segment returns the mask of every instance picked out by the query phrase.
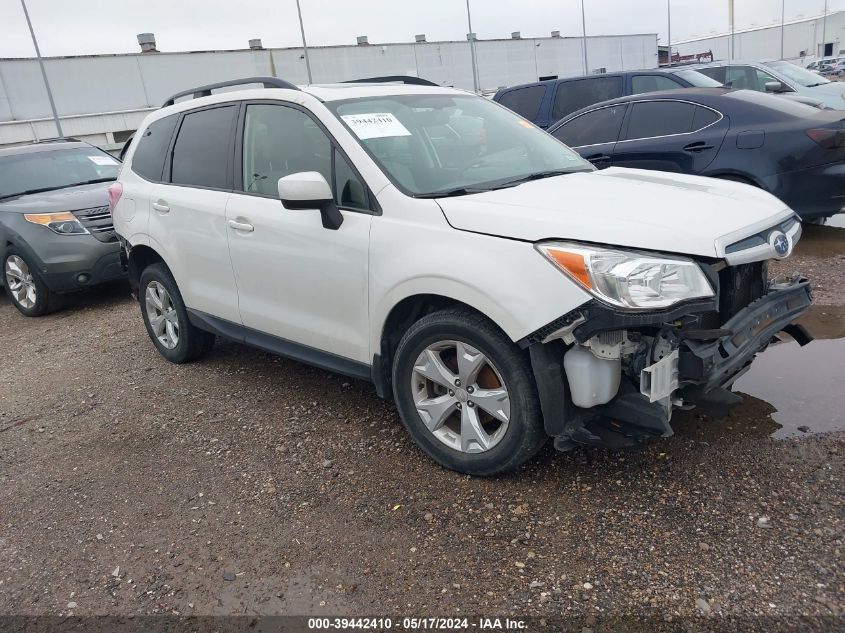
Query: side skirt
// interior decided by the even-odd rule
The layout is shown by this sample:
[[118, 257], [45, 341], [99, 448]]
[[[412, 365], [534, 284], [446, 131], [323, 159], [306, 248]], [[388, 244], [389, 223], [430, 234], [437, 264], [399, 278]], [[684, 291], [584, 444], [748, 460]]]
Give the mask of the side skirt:
[[339, 356], [275, 336], [189, 308], [187, 312], [191, 323], [196, 327], [222, 337], [272, 353], [330, 371], [363, 380], [372, 381], [372, 375], [370, 365]]

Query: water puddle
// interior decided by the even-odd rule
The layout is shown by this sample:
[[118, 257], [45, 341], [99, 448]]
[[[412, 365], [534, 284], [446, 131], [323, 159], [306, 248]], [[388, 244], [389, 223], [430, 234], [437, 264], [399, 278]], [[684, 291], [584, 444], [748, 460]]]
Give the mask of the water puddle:
[[845, 253], [845, 214], [840, 214], [829, 219], [827, 225], [821, 226], [804, 224], [802, 236], [795, 250], [795, 254], [816, 257], [836, 257]]
[[813, 306], [809, 312], [799, 320], [814, 336], [815, 340], [803, 348], [789, 338], [773, 344], [755, 359], [750, 370], [735, 383], [733, 390], [753, 397], [771, 404], [777, 410], [770, 416], [780, 427], [772, 436], [778, 438], [799, 436], [805, 433], [819, 433], [845, 429], [845, 306]]

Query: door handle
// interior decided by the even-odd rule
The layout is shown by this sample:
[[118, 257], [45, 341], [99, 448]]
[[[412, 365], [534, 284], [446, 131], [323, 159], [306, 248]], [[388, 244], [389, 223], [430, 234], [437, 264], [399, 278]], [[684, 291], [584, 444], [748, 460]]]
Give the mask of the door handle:
[[697, 141], [684, 146], [682, 149], [685, 151], [695, 153], [713, 149], [713, 145], [708, 145], [707, 143], [702, 141]]
[[228, 220], [228, 225], [233, 229], [238, 231], [249, 232], [254, 232], [254, 227], [252, 224], [241, 222], [234, 220]]
[[154, 210], [160, 213], [165, 214], [170, 212], [170, 207], [163, 201], [158, 201], [151, 203]]

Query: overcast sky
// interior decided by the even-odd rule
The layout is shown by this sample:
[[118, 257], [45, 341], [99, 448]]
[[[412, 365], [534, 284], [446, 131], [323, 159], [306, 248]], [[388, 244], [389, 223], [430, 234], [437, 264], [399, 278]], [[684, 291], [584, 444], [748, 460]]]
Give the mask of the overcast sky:
[[[43, 56], [137, 52], [136, 33], [155, 32], [160, 51], [227, 49], [246, 48], [249, 38], [260, 37], [265, 47], [299, 46], [300, 42], [295, 0], [26, 0]], [[430, 40], [464, 39], [467, 30], [464, 0], [301, 0], [309, 45], [354, 44], [357, 35], [368, 35], [371, 43], [413, 41], [414, 34], [425, 33]], [[580, 0], [471, 0], [473, 27], [480, 39], [510, 37], [511, 31], [521, 30], [523, 37], [548, 36], [551, 30], [560, 30], [563, 36], [581, 34]], [[658, 32], [663, 44], [666, 40], [666, 0], [585, 0], [588, 35]], [[728, 0], [672, 0], [672, 41], [728, 30]], [[19, 0], [0, 0], [0, 57], [25, 57], [35, 55]], [[781, 0], [736, 0], [736, 29], [780, 22]], [[787, 19], [822, 14], [825, 0], [785, 0]], [[828, 0], [828, 11], [845, 9], [845, 0]]]

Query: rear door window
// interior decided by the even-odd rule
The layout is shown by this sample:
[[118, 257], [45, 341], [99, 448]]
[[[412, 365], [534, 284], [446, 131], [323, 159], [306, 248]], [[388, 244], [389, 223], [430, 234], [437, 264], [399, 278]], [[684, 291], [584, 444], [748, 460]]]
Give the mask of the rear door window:
[[553, 119], [558, 120], [580, 109], [599, 102], [623, 96], [623, 82], [621, 76], [610, 76], [608, 77], [594, 77], [562, 82], [558, 84], [553, 107]]
[[760, 90], [758, 82], [758, 77], [755, 69], [748, 66], [730, 66], [726, 68], [726, 82], [733, 89], [741, 89]]
[[520, 115], [529, 120], [534, 120], [538, 115], [541, 103], [545, 94], [546, 86], [542, 85], [537, 85], [509, 91], [503, 94], [499, 101], [500, 104], [510, 109]]
[[632, 94], [637, 94], [683, 88], [684, 86], [676, 80], [664, 75], [636, 75], [632, 77]]
[[131, 167], [132, 171], [149, 181], [157, 182], [161, 181], [167, 151], [178, 119], [178, 115], [171, 115], [152, 122], [145, 130], [138, 140], [138, 145], [134, 152]]
[[553, 132], [554, 136], [571, 147], [579, 147], [614, 142], [618, 139], [626, 108], [625, 104], [601, 108], [581, 115], [564, 124]]
[[721, 84], [724, 84], [726, 81], [726, 68], [722, 66], [718, 67], [713, 67], [701, 68], [695, 69], [699, 72], [717, 81]]
[[690, 132], [697, 106], [689, 103], [673, 101], [647, 101], [632, 103], [626, 136], [626, 140], [642, 139]]
[[171, 183], [176, 184], [227, 190], [232, 188], [230, 163], [232, 152], [232, 135], [238, 107], [233, 104], [190, 112], [184, 116], [173, 148], [171, 168]]

